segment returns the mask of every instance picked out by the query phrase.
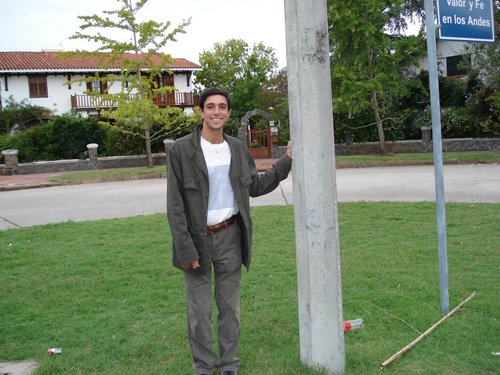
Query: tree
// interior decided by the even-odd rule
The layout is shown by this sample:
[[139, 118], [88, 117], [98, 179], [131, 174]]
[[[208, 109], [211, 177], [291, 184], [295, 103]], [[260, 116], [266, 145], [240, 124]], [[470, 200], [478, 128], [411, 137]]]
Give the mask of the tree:
[[367, 119], [366, 123], [376, 123], [381, 155], [385, 153], [384, 117], [388, 115], [391, 105], [409, 93], [401, 82], [404, 78], [402, 67], [404, 63], [411, 62], [417, 64], [415, 57], [423, 52], [422, 38], [416, 37], [405, 37], [400, 34], [406, 24], [404, 17], [415, 12], [415, 1], [406, 1], [370, 0], [362, 2], [344, 2], [329, 0], [328, 15], [331, 28], [330, 36], [331, 44], [333, 104], [335, 114], [344, 114], [348, 119], [360, 114], [372, 113], [372, 117]]
[[[170, 32], [171, 22], [160, 23], [153, 21], [138, 22], [137, 14], [149, 0], [137, 0], [134, 5], [131, 0], [120, 0], [121, 6], [118, 10], [103, 11], [103, 17], [97, 15], [77, 17], [84, 22], [80, 27], [81, 31], [70, 37], [72, 39], [85, 39], [100, 45], [95, 51], [77, 51], [76, 54], [87, 56], [99, 56], [101, 68], [119, 68], [120, 73], [103, 76], [88, 77], [77, 81], [95, 82], [97, 80], [109, 87], [102, 92], [86, 91], [90, 95], [97, 96], [101, 99], [114, 104], [112, 109], [101, 109], [101, 115], [107, 124], [122, 132], [139, 136], [144, 139], [148, 167], [152, 167], [151, 141], [164, 136], [166, 132], [171, 131], [172, 124], [168, 122], [172, 117], [170, 108], [161, 108], [154, 104], [154, 99], [173, 90], [173, 87], [162, 86], [161, 76], [166, 72], [165, 65], [172, 60], [170, 55], [159, 52], [168, 42], [175, 41], [176, 34], [185, 32], [184, 28], [190, 24], [190, 20], [184, 21]], [[117, 40], [105, 35], [104, 31], [124, 31], [126, 41]], [[120, 84], [120, 92], [112, 93], [110, 89], [113, 84]], [[86, 32], [90, 28], [95, 32]]]
[[50, 109], [40, 106], [31, 104], [25, 99], [17, 103], [14, 98], [11, 96], [6, 99], [6, 105], [0, 112], [0, 135], [4, 134], [8, 134], [12, 132], [16, 132], [25, 130], [32, 126], [46, 123], [52, 115], [52, 111]]
[[500, 44], [497, 42], [500, 37], [500, 29], [498, 26], [500, 22], [500, 1], [496, 0], [494, 4], [494, 15], [496, 27], [495, 31], [496, 43], [472, 43], [466, 46], [466, 50], [473, 58], [464, 66], [467, 69], [469, 78], [468, 83], [469, 91], [466, 105], [471, 114], [477, 117], [480, 126], [485, 132], [490, 133], [496, 136], [500, 135], [500, 127], [499, 123], [500, 113]]
[[285, 146], [290, 138], [289, 123], [288, 92], [288, 81], [286, 67], [272, 74], [269, 80], [264, 83], [260, 90], [259, 97], [259, 101], [263, 109], [270, 112], [279, 126], [279, 143]]
[[206, 87], [212, 87], [216, 86], [227, 91], [231, 96], [233, 109], [231, 114], [236, 118], [240, 118], [248, 111], [260, 107], [258, 94], [260, 89], [269, 77], [273, 70], [277, 68], [277, 59], [272, 48], [266, 46], [262, 43], [256, 44], [251, 49], [245, 41], [238, 39], [230, 39], [223, 44], [215, 43], [213, 51], [204, 51], [200, 56], [200, 62], [202, 69], [196, 76], [196, 84]]

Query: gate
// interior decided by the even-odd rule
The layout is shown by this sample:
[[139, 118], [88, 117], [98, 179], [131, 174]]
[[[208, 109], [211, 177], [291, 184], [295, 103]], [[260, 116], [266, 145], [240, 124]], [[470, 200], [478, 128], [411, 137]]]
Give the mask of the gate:
[[268, 127], [264, 129], [247, 129], [247, 144], [249, 147], [251, 154], [254, 159], [267, 159], [271, 157], [271, 135], [270, 128]]
[[[256, 159], [266, 159], [271, 158], [273, 151], [272, 149], [273, 145], [271, 139], [271, 130], [270, 126], [273, 120], [272, 115], [260, 109], [256, 109], [246, 113], [244, 117], [240, 121], [240, 126], [238, 132], [238, 137], [244, 142], [246, 141], [247, 146], [250, 151], [253, 158]], [[269, 122], [269, 126], [261, 129], [257, 128], [252, 128], [250, 124], [250, 119], [255, 116], [263, 117]]]

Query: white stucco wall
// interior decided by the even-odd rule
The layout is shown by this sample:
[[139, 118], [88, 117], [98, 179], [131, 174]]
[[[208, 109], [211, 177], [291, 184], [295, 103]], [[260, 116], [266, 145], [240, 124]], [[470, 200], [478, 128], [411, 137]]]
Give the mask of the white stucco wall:
[[174, 77], [174, 85], [177, 91], [182, 92], [191, 92], [193, 88], [192, 81], [193, 80], [192, 75], [189, 78], [189, 85], [188, 82], [187, 74], [181, 73], [183, 74], [175, 74]]
[[[8, 91], [5, 90], [5, 84], [2, 78], [2, 89], [1, 93], [2, 101], [4, 105], [7, 98], [11, 96], [18, 102], [26, 100], [33, 105], [39, 105], [51, 109], [56, 114], [63, 114], [71, 111], [71, 95], [78, 94], [84, 94], [86, 89], [85, 83], [72, 83], [70, 88], [64, 83], [68, 81], [67, 75], [47, 75], [47, 89], [48, 97], [44, 98], [30, 98], [29, 93], [28, 76], [12, 76], [8, 77]], [[71, 79], [83, 78], [83, 76], [72, 75]]]
[[[193, 74], [189, 75], [189, 80], [187, 74], [174, 74], [174, 86], [178, 92], [192, 92], [193, 90]], [[192, 107], [185, 107], [184, 109], [184, 113], [189, 114], [187, 115], [194, 113], [194, 108]]]
[[[438, 40], [436, 48], [437, 48], [437, 52], [438, 68], [441, 75], [447, 75], [446, 68], [446, 59], [447, 57], [460, 55], [464, 53], [466, 42], [456, 41]], [[427, 55], [418, 59], [420, 66], [414, 70], [418, 73], [422, 70], [429, 70]]]
[[[47, 82], [48, 98], [30, 98], [28, 80], [27, 76], [20, 76], [10, 76], [7, 78], [8, 84], [8, 91], [5, 90], [5, 82], [4, 78], [0, 79], [0, 94], [3, 106], [5, 106], [7, 100], [11, 95], [17, 103], [23, 100], [27, 100], [29, 104], [42, 106], [50, 109], [57, 115], [71, 112], [71, 96], [76, 94], [81, 95], [86, 92], [86, 83], [75, 83], [71, 84], [71, 88], [64, 84], [68, 79], [68, 75], [48, 75]], [[174, 74], [174, 84], [178, 92], [191, 92], [193, 89], [192, 78], [187, 82], [186, 74]], [[119, 92], [120, 88], [119, 82], [107, 87], [111, 93]], [[84, 77], [81, 75], [72, 75], [71, 80]], [[192, 113], [192, 108], [186, 108], [185, 113]]]

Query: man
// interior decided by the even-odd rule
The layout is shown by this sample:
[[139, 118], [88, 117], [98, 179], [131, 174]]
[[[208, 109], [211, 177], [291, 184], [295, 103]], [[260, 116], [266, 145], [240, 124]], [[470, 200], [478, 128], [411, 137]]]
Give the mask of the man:
[[[177, 140], [170, 149], [168, 159], [167, 215], [173, 239], [173, 265], [184, 271], [189, 341], [196, 375], [210, 375], [217, 367], [222, 375], [236, 375], [241, 361], [236, 356], [240, 338], [240, 285], [242, 264], [249, 268], [251, 256], [252, 226], [250, 215], [249, 196], [255, 197], [273, 191], [291, 170], [291, 146], [289, 142], [286, 153], [275, 164], [272, 169], [263, 174], [257, 173], [254, 161], [245, 144], [239, 140], [223, 133], [223, 127], [231, 113], [231, 102], [227, 93], [217, 88], [210, 88], [203, 92], [200, 98], [200, 106], [203, 123], [195, 129], [193, 133]], [[219, 356], [215, 354], [212, 348], [211, 297], [211, 278], [212, 266], [214, 271], [216, 305], [218, 310], [217, 328]]]

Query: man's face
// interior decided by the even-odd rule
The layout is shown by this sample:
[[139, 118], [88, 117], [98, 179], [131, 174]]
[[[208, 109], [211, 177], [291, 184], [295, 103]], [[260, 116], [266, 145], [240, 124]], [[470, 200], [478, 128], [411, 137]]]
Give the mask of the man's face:
[[223, 128], [224, 124], [227, 120], [229, 118], [230, 112], [226, 98], [222, 95], [214, 95], [207, 97], [203, 108], [201, 114], [203, 121], [203, 125], [207, 127], [211, 130], [219, 130]]

